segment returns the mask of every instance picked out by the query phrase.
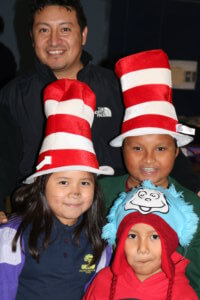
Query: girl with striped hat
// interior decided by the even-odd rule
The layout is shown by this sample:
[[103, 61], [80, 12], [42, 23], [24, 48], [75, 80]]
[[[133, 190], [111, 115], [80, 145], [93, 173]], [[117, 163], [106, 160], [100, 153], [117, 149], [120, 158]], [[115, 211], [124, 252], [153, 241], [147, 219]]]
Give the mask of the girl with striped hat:
[[99, 167], [91, 137], [91, 126], [93, 121], [96, 102], [95, 95], [86, 84], [75, 80], [62, 79], [51, 84], [44, 90], [44, 107], [47, 118], [45, 137], [40, 151], [36, 170], [15, 193], [14, 198], [21, 212], [11, 218], [7, 224], [1, 225], [0, 230], [0, 287], [2, 300], [23, 299], [35, 300], [56, 299], [82, 299], [85, 285], [95, 273], [99, 269], [108, 263], [109, 254], [105, 248], [105, 243], [101, 238], [101, 230], [104, 219], [101, 197], [97, 181], [97, 174], [113, 175], [113, 169], [107, 166]]

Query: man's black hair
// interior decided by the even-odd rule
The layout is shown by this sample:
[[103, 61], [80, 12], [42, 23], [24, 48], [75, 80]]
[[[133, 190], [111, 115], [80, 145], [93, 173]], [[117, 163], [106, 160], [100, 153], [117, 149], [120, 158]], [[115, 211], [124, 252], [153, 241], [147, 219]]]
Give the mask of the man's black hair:
[[32, 31], [32, 29], [34, 21], [35, 13], [42, 10], [45, 7], [49, 5], [56, 5], [65, 7], [68, 10], [73, 10], [76, 12], [78, 23], [81, 29], [81, 33], [87, 25], [87, 20], [82, 6], [80, 2], [80, 0], [30, 0], [30, 17], [29, 21], [30, 31]]

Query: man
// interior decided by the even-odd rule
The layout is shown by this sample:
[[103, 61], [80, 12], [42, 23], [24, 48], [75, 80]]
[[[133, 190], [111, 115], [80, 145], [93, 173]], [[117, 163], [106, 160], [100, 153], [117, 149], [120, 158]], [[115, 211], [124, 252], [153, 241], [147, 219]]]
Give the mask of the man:
[[[91, 63], [91, 57], [81, 49], [86, 44], [88, 31], [86, 18], [79, 0], [33, 0], [30, 21], [30, 32], [36, 56], [34, 67], [25, 74], [18, 77], [1, 90], [0, 95], [0, 104], [7, 105], [14, 119], [18, 125], [23, 139], [22, 157], [17, 178], [18, 183], [29, 175], [33, 173], [44, 132], [45, 119], [43, 109], [42, 96], [44, 88], [51, 82], [57, 79], [66, 78], [77, 79], [88, 84], [94, 92], [96, 96], [96, 108], [95, 117], [92, 129], [92, 136], [95, 149], [100, 165], [109, 165], [114, 168], [116, 174], [122, 173], [124, 169], [120, 150], [109, 146], [108, 142], [120, 132], [120, 127], [122, 122], [123, 108], [120, 89], [117, 80], [112, 71], [96, 66]], [[15, 187], [14, 184], [12, 188], [4, 190], [4, 194], [10, 194]], [[6, 176], [8, 170], [0, 170]], [[0, 186], [0, 189], [4, 189], [4, 186]]]
[[[36, 56], [34, 68], [9, 83], [0, 93], [0, 104], [7, 105], [19, 127], [23, 138], [23, 157], [20, 163], [18, 178], [18, 183], [33, 172], [39, 150], [44, 133], [45, 118], [44, 116], [42, 99], [43, 89], [51, 82], [57, 79], [64, 78], [78, 79], [87, 83], [96, 95], [96, 108], [94, 124], [92, 130], [94, 146], [100, 165], [110, 165], [117, 170], [123, 169], [121, 155], [119, 151], [109, 146], [108, 143], [120, 130], [120, 125], [122, 120], [123, 108], [120, 91], [117, 80], [112, 71], [96, 66], [91, 63], [91, 57], [86, 53], [82, 51], [82, 47], [86, 44], [88, 30], [85, 16], [81, 4], [76, 0], [44, 0], [40, 1], [36, 0], [32, 2], [32, 7], [30, 24], [32, 41]], [[13, 190], [8, 190], [8, 194]]]

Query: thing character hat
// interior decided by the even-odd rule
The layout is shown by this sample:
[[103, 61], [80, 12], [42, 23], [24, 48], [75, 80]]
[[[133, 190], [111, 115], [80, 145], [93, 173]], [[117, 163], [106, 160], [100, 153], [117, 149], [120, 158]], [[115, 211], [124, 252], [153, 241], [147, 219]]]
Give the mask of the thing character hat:
[[118, 61], [115, 66], [115, 71], [120, 80], [125, 108], [125, 113], [121, 131], [121, 135], [113, 139], [110, 143], [111, 146], [118, 147], [122, 146], [123, 141], [126, 137], [133, 136], [138, 136], [150, 134], [167, 134], [176, 139], [178, 148], [192, 142], [193, 138], [189, 135], [195, 135], [195, 129], [189, 127], [181, 124], [178, 121], [175, 109], [172, 100], [172, 90], [171, 71], [167, 55], [164, 51], [160, 49], [155, 50], [150, 50], [131, 55], [123, 58]]
[[71, 170], [77, 170], [86, 171], [98, 174], [113, 175], [115, 170], [108, 166], [99, 166], [92, 142], [91, 131], [91, 127], [93, 122], [96, 103], [96, 99], [95, 95], [88, 85], [77, 80], [67, 79], [61, 79], [49, 84], [44, 91], [44, 108], [47, 119], [45, 136], [39, 155], [38, 162], [35, 173], [26, 179], [26, 183], [32, 182], [34, 177], [35, 177], [54, 172], [61, 172]]
[[133, 189], [127, 193], [121, 193], [111, 209], [108, 218], [108, 223], [103, 227], [102, 236], [110, 245], [115, 245], [117, 239], [117, 244], [116, 255], [112, 265], [112, 269], [115, 274], [122, 272], [128, 267], [128, 263], [124, 257], [124, 245], [130, 229], [134, 224], [143, 223], [151, 225], [156, 231], [160, 237], [162, 250], [162, 267], [168, 278], [172, 278], [174, 273], [173, 263], [170, 258], [173, 252], [175, 252], [179, 243], [184, 247], [188, 246], [194, 235], [197, 229], [199, 218], [193, 210], [193, 206], [185, 202], [181, 193], [176, 191], [174, 186], [172, 184], [168, 189], [164, 189], [161, 187], [155, 187], [149, 180], [145, 180], [140, 187]]
[[139, 212], [141, 218], [150, 214], [153, 214], [164, 220], [177, 234], [180, 244], [184, 247], [188, 245], [192, 239], [195, 232], [196, 232], [198, 223], [198, 217], [193, 210], [193, 206], [185, 202], [181, 192], [177, 192], [173, 184], [172, 183], [168, 189], [165, 189], [159, 186], [154, 186], [149, 180], [145, 180], [139, 188], [133, 188], [129, 193], [122, 192], [114, 203], [107, 218], [109, 222], [103, 228], [102, 237], [111, 245], [115, 244], [117, 230], [120, 224], [125, 217], [131, 213]]

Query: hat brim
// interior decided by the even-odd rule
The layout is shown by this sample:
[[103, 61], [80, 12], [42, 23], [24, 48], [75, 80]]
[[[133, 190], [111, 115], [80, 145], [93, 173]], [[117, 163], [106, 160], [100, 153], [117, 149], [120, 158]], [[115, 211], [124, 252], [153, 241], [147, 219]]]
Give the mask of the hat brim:
[[132, 130], [125, 132], [127, 133], [122, 134], [115, 138], [110, 142], [110, 145], [114, 147], [121, 147], [125, 138], [132, 136], [139, 136], [151, 134], [166, 134], [171, 136], [176, 139], [177, 143], [177, 146], [180, 147], [184, 146], [190, 143], [193, 139], [193, 137], [184, 134], [178, 133], [160, 128], [150, 127], [145, 127], [147, 128], [143, 128], [133, 129]]
[[56, 168], [51, 168], [47, 170], [40, 171], [33, 174], [24, 180], [23, 183], [28, 184], [29, 184], [33, 183], [35, 178], [39, 176], [40, 176], [57, 172], [74, 171], [84, 171], [93, 173], [99, 175], [114, 175], [114, 170], [112, 167], [106, 166], [100, 166], [99, 169], [97, 169], [87, 166], [79, 165], [75, 165], [77, 166], [67, 166]]

